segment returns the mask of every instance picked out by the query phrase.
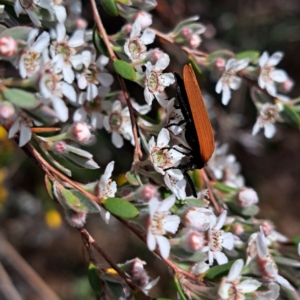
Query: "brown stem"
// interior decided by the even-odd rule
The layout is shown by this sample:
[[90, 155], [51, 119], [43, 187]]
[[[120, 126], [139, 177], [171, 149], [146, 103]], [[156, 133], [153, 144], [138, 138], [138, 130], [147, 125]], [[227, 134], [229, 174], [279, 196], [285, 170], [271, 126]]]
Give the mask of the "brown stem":
[[[137, 127], [136, 124], [135, 111], [132, 105], [127, 89], [124, 79], [118, 73], [117, 75], [118, 79], [129, 109], [130, 117], [135, 144], [135, 154], [140, 157], [142, 157], [142, 153], [138, 139]], [[90, 0], [91, 2], [94, 18], [96, 22], [99, 31], [108, 50], [110, 57], [113, 61], [117, 60], [117, 57], [114, 52], [109, 41], [109, 39], [101, 20], [95, 1], [96, 0]]]
[[214, 196], [212, 189], [212, 187], [208, 178], [205, 170], [203, 169], [201, 169], [200, 171], [203, 179], [209, 192], [210, 200], [215, 209], [217, 214], [219, 215], [221, 213], [221, 209], [217, 203], [217, 202]]
[[[121, 278], [123, 278], [128, 285], [133, 291], [137, 291], [138, 290], [142, 292], [144, 295], [144, 292], [137, 286], [134, 283], [130, 278], [128, 278], [124, 271], [116, 264], [114, 263], [106, 253], [97, 243], [86, 229], [83, 228], [79, 230], [81, 234], [85, 239], [87, 243], [91, 244], [97, 251], [107, 262], [118, 274]], [[151, 300], [151, 298], [150, 297], [145, 295], [145, 299], [147, 299]]]

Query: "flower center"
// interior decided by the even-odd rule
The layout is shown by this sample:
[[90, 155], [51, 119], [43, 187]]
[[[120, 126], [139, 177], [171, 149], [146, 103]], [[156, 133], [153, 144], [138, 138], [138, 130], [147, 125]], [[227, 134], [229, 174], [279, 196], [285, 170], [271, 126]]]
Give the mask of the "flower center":
[[221, 247], [222, 242], [221, 239], [223, 232], [224, 231], [212, 230], [211, 229], [209, 242], [210, 244], [210, 249], [213, 251], [221, 251], [222, 249], [222, 245]]
[[96, 64], [91, 64], [87, 69], [86, 67], [85, 74], [86, 80], [90, 83], [98, 84], [99, 83], [98, 80], [98, 71], [95, 65]]
[[137, 59], [139, 59], [141, 54], [141, 53], [146, 51], [146, 49], [145, 45], [143, 45], [139, 39], [137, 37], [131, 40], [130, 41], [128, 47], [131, 54], [132, 58]]
[[32, 75], [36, 70], [37, 68], [40, 64], [40, 53], [33, 51], [29, 51], [24, 58], [24, 65], [26, 70], [28, 74]]
[[115, 112], [110, 115], [110, 125], [113, 131], [118, 131], [120, 128], [122, 124], [122, 116], [117, 112]]
[[274, 69], [274, 67], [270, 67], [266, 66], [261, 69], [261, 76], [263, 77], [263, 81], [269, 84], [272, 84], [273, 82], [273, 81], [270, 75], [271, 71], [275, 70]]
[[66, 38], [60, 42], [55, 42], [53, 43], [55, 54], [60, 54], [63, 56], [64, 62], [70, 65], [70, 57], [76, 53], [75, 49], [71, 48], [68, 44], [67, 42], [67, 38]]
[[152, 220], [151, 221], [151, 232], [155, 235], [164, 235], [166, 232], [163, 227], [164, 223], [163, 221], [166, 215], [168, 215], [168, 213], [156, 212], [154, 215]]
[[158, 78], [159, 74], [157, 72], [153, 71], [151, 71], [151, 73], [149, 77], [147, 79], [147, 85], [150, 91], [152, 92], [159, 91], [163, 91], [163, 87], [160, 84]]

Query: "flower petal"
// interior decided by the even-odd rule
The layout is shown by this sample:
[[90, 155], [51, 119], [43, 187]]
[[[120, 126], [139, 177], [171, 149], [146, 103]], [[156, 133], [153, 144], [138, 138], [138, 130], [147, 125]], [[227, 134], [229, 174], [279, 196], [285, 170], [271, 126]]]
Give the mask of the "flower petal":
[[164, 53], [157, 61], [155, 64], [154, 69], [156, 71], [161, 71], [163, 70], [168, 66], [170, 62], [170, 58], [168, 54]]
[[160, 236], [156, 236], [158, 246], [160, 250], [161, 256], [165, 259], [167, 259], [169, 256], [171, 246], [170, 245], [169, 241], [166, 237], [159, 235]]
[[30, 141], [32, 134], [31, 129], [28, 127], [22, 124], [21, 123], [20, 133], [19, 146], [22, 147], [28, 142]]
[[241, 259], [237, 259], [232, 265], [229, 272], [228, 277], [227, 275], [228, 280], [232, 281], [236, 279], [239, 275], [241, 272], [244, 265], [244, 261]]
[[113, 84], [114, 79], [112, 75], [111, 74], [102, 72], [102, 73], [99, 74], [98, 77], [99, 82], [104, 86], [107, 87], [111, 86], [112, 82]]
[[146, 45], [153, 43], [153, 42], [155, 38], [155, 33], [154, 31], [150, 29], [146, 29], [143, 33], [140, 38], [141, 41]]
[[84, 43], [84, 30], [76, 30], [70, 39], [69, 38], [68, 45], [71, 47], [78, 47], [83, 45]]
[[115, 146], [117, 148], [121, 148], [124, 144], [124, 142], [122, 136], [118, 133], [114, 131], [112, 133], [112, 142]]
[[150, 230], [148, 230], [147, 239], [147, 245], [150, 251], [151, 249], [151, 251], [155, 250], [156, 246], [156, 242], [155, 237]]
[[283, 59], [284, 53], [279, 51], [274, 53], [273, 53], [269, 59], [268, 60], [267, 65], [270, 66], [274, 66], [278, 64], [281, 61], [282, 57]]

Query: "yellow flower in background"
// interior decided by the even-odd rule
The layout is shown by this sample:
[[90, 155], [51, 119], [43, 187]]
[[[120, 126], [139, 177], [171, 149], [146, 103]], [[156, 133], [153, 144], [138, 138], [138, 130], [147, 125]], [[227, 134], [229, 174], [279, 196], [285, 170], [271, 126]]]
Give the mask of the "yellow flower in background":
[[60, 213], [56, 210], [52, 209], [48, 211], [47, 211], [45, 215], [45, 221], [48, 227], [52, 229], [56, 229], [60, 227], [62, 222], [62, 219]]
[[0, 127], [0, 141], [6, 140], [7, 138], [7, 132], [1, 125]]
[[116, 179], [117, 185], [120, 186], [127, 182], [127, 181], [126, 177], [124, 173], [122, 173], [118, 175]]

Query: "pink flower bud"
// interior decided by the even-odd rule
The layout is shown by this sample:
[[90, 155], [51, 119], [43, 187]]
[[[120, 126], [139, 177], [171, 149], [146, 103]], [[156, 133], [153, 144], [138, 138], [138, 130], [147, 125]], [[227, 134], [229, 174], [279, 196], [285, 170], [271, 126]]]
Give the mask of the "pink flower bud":
[[144, 11], [139, 11], [134, 15], [133, 19], [134, 21], [138, 21], [142, 27], [142, 30], [146, 29], [148, 27], [152, 24], [152, 15]]
[[78, 18], [76, 21], [76, 27], [79, 29], [85, 29], [87, 27], [87, 23], [86, 20], [82, 19], [83, 18]]
[[12, 104], [8, 102], [5, 101], [5, 102], [0, 103], [0, 124], [3, 125], [7, 125], [12, 122], [15, 112], [15, 110]]
[[123, 27], [123, 31], [124, 31], [126, 35], [130, 35], [130, 34], [132, 30], [132, 24], [127, 24]]
[[272, 223], [268, 221], [263, 221], [261, 225], [265, 235], [267, 236], [272, 233], [272, 232], [274, 229], [274, 227]]
[[54, 143], [53, 146], [52, 150], [58, 155], [61, 155], [66, 153], [67, 151], [67, 144], [65, 142], [61, 141], [58, 141]]
[[192, 34], [188, 39], [188, 43], [190, 47], [194, 49], [198, 47], [200, 44], [202, 40], [201, 40], [200, 36], [196, 34]]
[[226, 60], [224, 58], [220, 57], [215, 60], [215, 64], [216, 68], [222, 71], [225, 67], [226, 63]]
[[154, 65], [155, 65], [155, 64], [158, 60], [164, 53], [164, 52], [157, 48], [156, 48], [152, 50], [151, 49], [148, 55], [148, 58], [150, 62]]
[[155, 197], [157, 197], [157, 188], [154, 186], [150, 184], [147, 184], [143, 186], [140, 191], [139, 198], [140, 198], [145, 201], [149, 201], [151, 199]]
[[12, 38], [8, 36], [4, 36], [0, 38], [0, 53], [2, 56], [9, 57], [14, 56], [12, 55], [16, 54], [18, 46], [16, 41]]
[[72, 227], [76, 227], [79, 228], [83, 227], [86, 221], [87, 214], [83, 212], [77, 212], [73, 210], [69, 209], [70, 210], [66, 210], [66, 218], [68, 222]]
[[258, 203], [258, 196], [256, 192], [253, 189], [249, 188], [244, 188], [240, 190], [238, 194], [238, 201], [241, 206], [247, 208], [245, 207], [249, 207], [257, 203]]
[[80, 143], [85, 143], [89, 141], [92, 136], [89, 127], [86, 123], [82, 122], [78, 122], [74, 124], [71, 129], [71, 132], [73, 139]]
[[203, 247], [205, 243], [205, 238], [203, 234], [199, 232], [192, 230], [190, 230], [184, 240], [184, 246], [183, 244], [184, 249], [190, 252], [193, 252], [200, 251]]
[[239, 235], [243, 234], [244, 233], [244, 229], [242, 225], [240, 223], [236, 223], [235, 225], [234, 223], [234, 229], [233, 227], [234, 233], [234, 234]]
[[282, 91], [287, 93], [288, 92], [292, 90], [290, 89], [292, 89], [294, 85], [294, 81], [290, 79], [285, 80], [283, 83], [280, 84], [280, 88]]
[[192, 30], [191, 29], [187, 27], [183, 27], [181, 30], [181, 34], [185, 37], [187, 38], [192, 34]]

